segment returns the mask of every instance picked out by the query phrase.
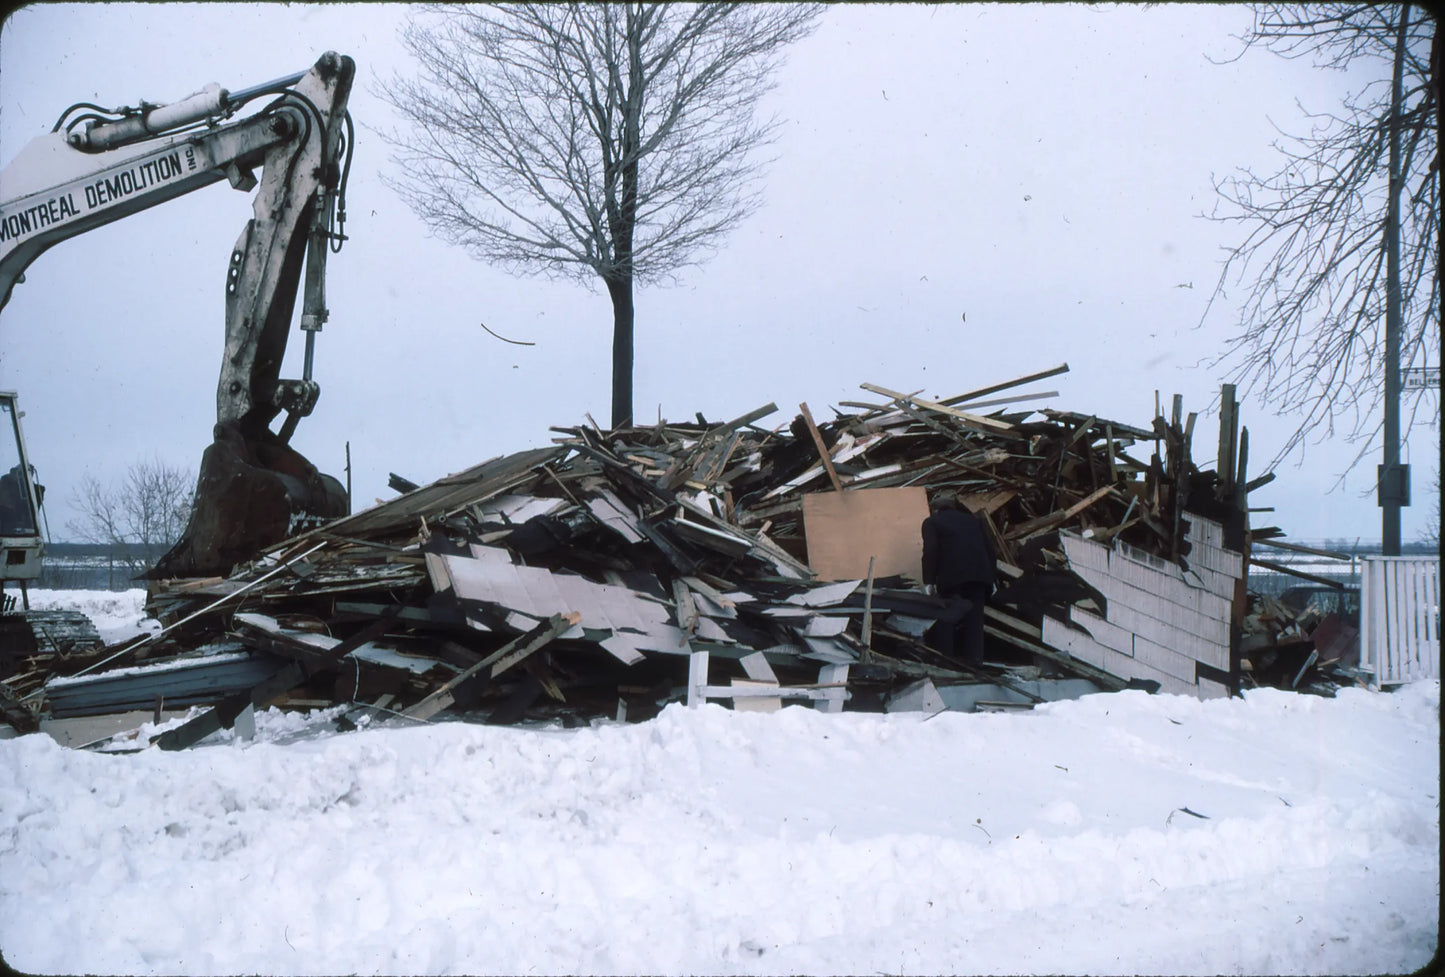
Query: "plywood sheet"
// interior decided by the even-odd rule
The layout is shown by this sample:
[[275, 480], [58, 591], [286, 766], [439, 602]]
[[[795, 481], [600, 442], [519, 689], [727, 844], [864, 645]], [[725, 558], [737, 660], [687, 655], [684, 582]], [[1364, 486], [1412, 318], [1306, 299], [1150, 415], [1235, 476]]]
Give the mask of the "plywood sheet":
[[809, 564], [821, 580], [857, 580], [867, 577], [870, 557], [874, 557], [874, 577], [902, 574], [920, 580], [922, 547], [921, 524], [929, 514], [926, 491], [921, 485], [815, 493], [803, 495], [803, 520]]

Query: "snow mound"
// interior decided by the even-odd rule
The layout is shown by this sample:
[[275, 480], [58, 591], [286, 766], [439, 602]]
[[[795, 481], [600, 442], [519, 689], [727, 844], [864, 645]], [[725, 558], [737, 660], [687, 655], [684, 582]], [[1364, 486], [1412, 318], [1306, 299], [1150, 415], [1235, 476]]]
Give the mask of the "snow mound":
[[346, 735], [330, 735], [336, 712], [258, 714], [255, 741], [221, 733], [190, 751], [108, 755], [63, 749], [39, 734], [0, 742], [0, 944], [11, 967], [42, 973], [709, 973], [1005, 973], [1310, 974], [1414, 971], [1429, 961], [1439, 941], [1439, 682], [1423, 682], [1386, 694], [1349, 690], [1334, 700], [1274, 691], [1211, 702], [1130, 692], [1095, 695], [1018, 714], [826, 714], [796, 706], [771, 714], [672, 706], [646, 724], [534, 729], [388, 720]]

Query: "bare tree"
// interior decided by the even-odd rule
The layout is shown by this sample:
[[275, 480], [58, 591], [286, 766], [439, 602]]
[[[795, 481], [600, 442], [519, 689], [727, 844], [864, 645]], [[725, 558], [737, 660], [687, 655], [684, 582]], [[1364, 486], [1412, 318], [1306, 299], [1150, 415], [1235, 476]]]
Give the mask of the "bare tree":
[[759, 148], [769, 143], [779, 122], [754, 118], [754, 104], [769, 90], [784, 47], [811, 32], [822, 9], [817, 4], [428, 4], [403, 28], [402, 39], [421, 70], [414, 80], [396, 76], [380, 91], [409, 124], [409, 134], [391, 134], [399, 175], [389, 181], [435, 234], [515, 273], [603, 280], [613, 306], [612, 424], [625, 426], [632, 418], [633, 285], [671, 280], [717, 248], [720, 238], [758, 207]]
[[[1402, 63], [1401, 142], [1401, 365], [1421, 365], [1440, 344], [1439, 298], [1438, 78], [1431, 68], [1435, 18], [1421, 7], [1412, 7], [1400, 45], [1401, 6], [1366, 4], [1256, 4], [1252, 30], [1241, 38], [1247, 48], [1262, 47], [1287, 58], [1312, 57], [1318, 67], [1350, 71], [1364, 82], [1336, 111], [1302, 111], [1310, 127], [1302, 135], [1280, 131], [1278, 169], [1264, 176], [1246, 168], [1215, 184], [1220, 200], [1210, 218], [1242, 225], [1245, 237], [1227, 258], [1204, 318], [1239, 285], [1244, 291], [1237, 331], [1217, 363], [1228, 364], [1235, 381], [1281, 414], [1297, 414], [1300, 424], [1273, 461], [1277, 462], [1304, 445], [1311, 434], [1343, 436], [1361, 445], [1355, 464], [1371, 450], [1381, 430], [1385, 364], [1386, 244], [1393, 71], [1398, 53]], [[1427, 403], [1425, 421], [1439, 421], [1438, 396], [1414, 399], [1408, 423], [1414, 423]]]
[[178, 540], [186, 527], [192, 506], [195, 477], [193, 472], [170, 466], [157, 458], [132, 464], [118, 484], [105, 485], [90, 474], [83, 477], [71, 503], [80, 516], [66, 525], [69, 531], [77, 539], [111, 546], [131, 569], [138, 572], [149, 566]]

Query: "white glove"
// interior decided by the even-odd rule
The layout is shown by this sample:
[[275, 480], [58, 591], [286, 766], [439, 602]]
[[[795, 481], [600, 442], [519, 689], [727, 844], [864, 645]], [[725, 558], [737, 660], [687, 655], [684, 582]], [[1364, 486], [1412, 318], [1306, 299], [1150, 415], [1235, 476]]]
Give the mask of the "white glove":
[[926, 584], [923, 589], [925, 594], [929, 596], [936, 596], [937, 590], [936, 586], [932, 584]]

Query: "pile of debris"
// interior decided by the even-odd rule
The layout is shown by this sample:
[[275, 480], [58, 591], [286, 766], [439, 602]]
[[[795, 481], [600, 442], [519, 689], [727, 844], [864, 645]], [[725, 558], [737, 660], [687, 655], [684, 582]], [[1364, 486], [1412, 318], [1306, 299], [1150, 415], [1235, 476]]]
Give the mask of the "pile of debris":
[[[1243, 466], [1226, 481], [1189, 460], [1195, 415], [1157, 413], [1150, 430], [1078, 413], [1000, 406], [1055, 395], [1052, 391], [989, 397], [1068, 370], [1063, 366], [937, 401], [864, 383], [884, 403], [842, 403], [833, 418], [816, 423], [806, 403], [787, 427], [760, 427], [772, 404], [725, 423], [695, 421], [603, 430], [594, 423], [556, 431], [552, 446], [501, 457], [421, 487], [393, 475], [400, 496], [288, 540], [225, 578], [154, 584], [148, 609], [165, 628], [90, 656], [53, 662], [10, 688], [11, 697], [60, 717], [221, 702], [211, 713], [159, 739], [176, 748], [230, 723], [249, 706], [339, 704], [424, 719], [450, 707], [500, 724], [529, 719], [645, 718], [677, 700], [731, 699], [737, 708], [773, 708], [783, 699], [812, 699], [822, 708], [881, 709], [973, 685], [973, 707], [1040, 702], [1049, 676], [1114, 690], [1131, 683], [1041, 641], [1044, 617], [1067, 618], [1072, 604], [1103, 598], [1073, 573], [1059, 544], [1062, 533], [1175, 562], [1187, 557], [1189, 514], [1215, 514], [1244, 532], [1243, 494]], [[987, 609], [988, 664], [974, 669], [934, 652], [922, 639], [944, 606], [919, 588], [920, 527], [932, 491], [953, 492], [983, 519], [999, 557], [1000, 584]]]
[[1255, 565], [1274, 572], [1287, 574], [1297, 582], [1277, 595], [1249, 593], [1240, 648], [1242, 679], [1245, 687], [1268, 686], [1296, 689], [1329, 695], [1340, 685], [1367, 685], [1371, 674], [1360, 667], [1360, 589], [1339, 579], [1352, 559], [1346, 554], [1267, 539], [1261, 544], [1314, 558], [1337, 561], [1341, 573], [1331, 577], [1314, 574], [1256, 557]]

